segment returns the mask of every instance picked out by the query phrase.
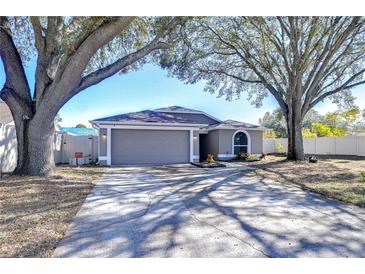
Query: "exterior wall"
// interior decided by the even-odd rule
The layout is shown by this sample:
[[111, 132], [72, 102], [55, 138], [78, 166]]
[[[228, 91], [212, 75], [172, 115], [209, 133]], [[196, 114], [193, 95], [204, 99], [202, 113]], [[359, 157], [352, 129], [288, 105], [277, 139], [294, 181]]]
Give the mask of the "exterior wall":
[[218, 159], [219, 149], [219, 130], [214, 130], [208, 132], [206, 140], [207, 144], [207, 150], [208, 154], [213, 154], [215, 159]]
[[99, 129], [99, 141], [100, 147], [99, 156], [107, 156], [107, 129]]
[[167, 130], [133, 129], [111, 129], [111, 164], [158, 164], [181, 163], [186, 163], [190, 162], [190, 131], [186, 130]]
[[263, 131], [251, 131], [247, 130], [248, 134], [249, 133], [251, 140], [251, 154], [259, 154], [261, 155], [263, 151]]
[[54, 160], [56, 164], [58, 163], [62, 163], [63, 147], [63, 134], [57, 133], [55, 134], [54, 135]]
[[[75, 152], [82, 152], [86, 162], [96, 162], [98, 155], [97, 151], [98, 143], [98, 136], [77, 136], [66, 134], [62, 134], [62, 138], [61, 161], [58, 161], [58, 163], [69, 163], [69, 159], [74, 157]], [[57, 149], [54, 150], [57, 151]]]
[[[226, 130], [220, 129], [218, 130], [209, 131], [208, 136], [208, 144], [209, 149], [214, 155], [218, 159], [229, 159], [235, 157], [234, 153], [232, 150], [232, 140], [233, 136], [237, 130]], [[261, 154], [263, 150], [263, 131], [245, 130], [249, 135], [251, 143], [251, 154]]]

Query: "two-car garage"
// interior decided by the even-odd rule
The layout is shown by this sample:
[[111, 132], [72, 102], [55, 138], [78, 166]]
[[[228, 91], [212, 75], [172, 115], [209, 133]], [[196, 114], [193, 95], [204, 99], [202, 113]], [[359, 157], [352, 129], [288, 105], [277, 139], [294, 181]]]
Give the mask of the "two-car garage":
[[165, 130], [143, 129], [111, 129], [111, 165], [130, 164], [163, 164], [186, 163], [190, 161], [190, 130]]

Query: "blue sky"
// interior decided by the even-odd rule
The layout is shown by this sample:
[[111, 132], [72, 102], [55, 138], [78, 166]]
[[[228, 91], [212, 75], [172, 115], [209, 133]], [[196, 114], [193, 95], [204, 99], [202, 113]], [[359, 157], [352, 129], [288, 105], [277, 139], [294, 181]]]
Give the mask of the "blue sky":
[[[111, 115], [148, 109], [152, 109], [172, 105], [177, 105], [204, 111], [221, 119], [233, 119], [253, 123], [258, 123], [258, 119], [263, 116], [266, 111], [271, 111], [278, 106], [272, 95], [264, 99], [262, 108], [257, 109], [248, 102], [244, 93], [239, 100], [227, 101], [223, 98], [217, 98], [216, 94], [211, 94], [203, 91], [204, 83], [200, 83], [193, 85], [187, 85], [176, 79], [167, 76], [167, 72], [153, 65], [145, 65], [141, 70], [123, 75], [116, 75], [82, 92], [74, 97], [62, 107], [59, 113], [62, 119], [61, 126], [74, 126], [79, 123], [87, 125], [89, 120]], [[365, 108], [365, 86], [353, 90], [353, 94], [357, 97], [356, 104], [362, 108]], [[329, 111], [334, 111], [337, 107], [328, 101], [317, 106], [316, 110], [323, 114]], [[30, 62], [26, 69], [26, 73], [29, 81], [32, 87], [34, 86], [34, 73], [35, 67], [34, 62]], [[3, 85], [5, 77], [1, 61], [0, 62], [0, 85]]]

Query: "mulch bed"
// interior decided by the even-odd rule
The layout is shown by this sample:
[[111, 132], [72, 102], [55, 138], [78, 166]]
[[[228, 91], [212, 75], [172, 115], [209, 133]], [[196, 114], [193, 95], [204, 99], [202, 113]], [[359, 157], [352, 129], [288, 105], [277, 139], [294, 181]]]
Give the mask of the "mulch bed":
[[208, 163], [194, 163], [192, 162], [191, 164], [198, 167], [203, 168], [211, 168], [226, 167], [226, 165], [222, 163], [218, 162]]

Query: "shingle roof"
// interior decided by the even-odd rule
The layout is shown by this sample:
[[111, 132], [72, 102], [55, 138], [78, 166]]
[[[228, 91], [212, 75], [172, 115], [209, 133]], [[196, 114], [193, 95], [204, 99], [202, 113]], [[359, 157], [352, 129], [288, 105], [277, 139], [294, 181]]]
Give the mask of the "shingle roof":
[[106, 117], [94, 120], [91, 122], [107, 122], [130, 123], [150, 123], [187, 124], [206, 125], [209, 127], [206, 129], [219, 129], [228, 128], [237, 129], [241, 128], [250, 129], [264, 129], [260, 126], [251, 124], [238, 121], [232, 120], [221, 121], [201, 111], [186, 108], [178, 106], [169, 106], [169, 107], [154, 109], [156, 110], [146, 110], [142, 111], [123, 114]]
[[0, 101], [0, 123], [6, 124], [11, 122], [13, 121], [13, 117], [10, 110], [4, 101]]
[[229, 119], [222, 122], [217, 125], [213, 125], [208, 128], [217, 128], [215, 129], [224, 128], [235, 128], [240, 129], [238, 128], [253, 129], [263, 128], [260, 126], [238, 121]]
[[162, 108], [154, 109], [154, 111], [161, 112], [178, 112], [195, 113], [202, 113], [202, 111], [200, 111], [183, 107], [174, 105], [176, 106], [170, 106]]
[[126, 122], [139, 123], [171, 123], [194, 124], [201, 124], [212, 125], [220, 122], [208, 116], [203, 113], [197, 113], [165, 112], [162, 110], [144, 110], [144, 111], [128, 113], [124, 114], [107, 117], [101, 118], [92, 121], [95, 122]]

